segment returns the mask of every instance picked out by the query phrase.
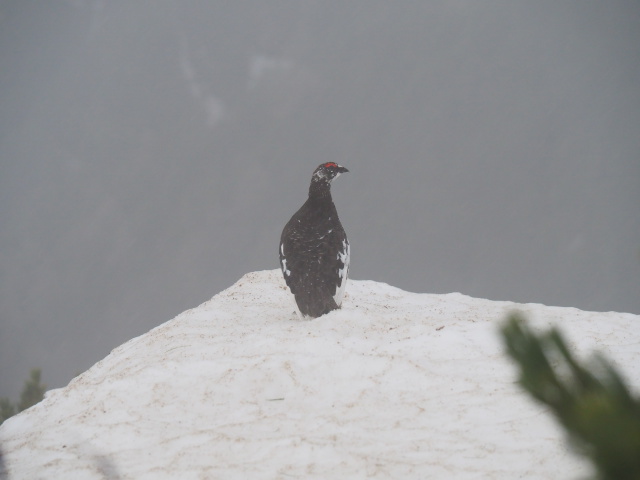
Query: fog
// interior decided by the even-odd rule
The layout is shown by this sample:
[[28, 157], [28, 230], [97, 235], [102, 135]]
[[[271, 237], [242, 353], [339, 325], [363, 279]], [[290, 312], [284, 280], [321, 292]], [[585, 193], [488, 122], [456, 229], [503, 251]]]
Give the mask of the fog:
[[351, 170], [333, 183], [333, 197], [352, 246], [351, 278], [382, 281], [410, 291], [434, 293], [460, 292], [477, 297], [575, 307], [586, 310], [640, 312], [640, 5], [637, 1], [527, 2], [452, 0], [436, 2], [343, 1], [202, 1], [0, 0], [0, 365], [0, 395], [16, 399], [31, 367], [41, 367], [48, 387], [60, 387], [125, 341], [205, 301], [250, 271], [278, 268], [277, 243], [282, 227], [305, 199], [311, 174], [319, 162], [336, 161]]

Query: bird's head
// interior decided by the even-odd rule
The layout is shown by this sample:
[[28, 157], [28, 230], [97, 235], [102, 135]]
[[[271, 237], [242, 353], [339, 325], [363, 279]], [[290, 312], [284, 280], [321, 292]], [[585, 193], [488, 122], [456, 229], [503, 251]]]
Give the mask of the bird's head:
[[309, 191], [309, 196], [315, 198], [323, 198], [330, 197], [330, 189], [331, 181], [342, 173], [347, 172], [349, 170], [333, 162], [329, 162], [321, 164], [317, 167], [312, 176]]
[[316, 168], [312, 177], [312, 181], [331, 182], [334, 178], [338, 177], [341, 173], [345, 173], [349, 171], [348, 169], [336, 163], [332, 162], [328, 162], [320, 165]]

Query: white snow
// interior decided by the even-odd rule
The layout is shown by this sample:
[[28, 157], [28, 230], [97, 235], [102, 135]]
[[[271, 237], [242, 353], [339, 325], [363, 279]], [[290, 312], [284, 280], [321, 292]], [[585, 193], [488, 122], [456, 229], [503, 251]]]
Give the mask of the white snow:
[[640, 317], [631, 314], [586, 312], [575, 309], [474, 299], [457, 293], [444, 295], [416, 294], [371, 281], [350, 281], [342, 308], [315, 320], [300, 321], [292, 309], [280, 270], [250, 273], [209, 301], [122, 345], [64, 388], [50, 391], [41, 403], [7, 421], [0, 427], [1, 477], [11, 479], [266, 479], [307, 478], [330, 479], [515, 479], [581, 478], [589, 472], [589, 466], [567, 450], [562, 434], [544, 408], [528, 399], [515, 384], [515, 369], [504, 353], [496, 330], [507, 313], [516, 308], [530, 317], [537, 329], [558, 324], [580, 356], [596, 349], [605, 353], [624, 374], [637, 393], [640, 382]]

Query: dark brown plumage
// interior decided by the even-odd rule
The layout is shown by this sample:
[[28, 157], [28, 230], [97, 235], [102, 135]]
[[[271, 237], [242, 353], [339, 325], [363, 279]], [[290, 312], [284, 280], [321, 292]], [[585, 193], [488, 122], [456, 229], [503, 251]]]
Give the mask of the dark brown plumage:
[[307, 200], [288, 222], [282, 232], [279, 251], [281, 268], [286, 282], [294, 297], [302, 316], [318, 317], [340, 307], [348, 275], [350, 252], [349, 242], [339, 219], [336, 208], [332, 200], [330, 189], [331, 181], [342, 173], [349, 171], [332, 161], [318, 166], [312, 177]]

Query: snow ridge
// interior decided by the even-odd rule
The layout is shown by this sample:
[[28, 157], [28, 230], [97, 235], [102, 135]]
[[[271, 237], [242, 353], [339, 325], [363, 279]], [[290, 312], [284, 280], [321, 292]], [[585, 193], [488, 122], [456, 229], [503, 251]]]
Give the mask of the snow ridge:
[[597, 348], [611, 358], [637, 389], [640, 378], [638, 315], [585, 312], [576, 309], [483, 300], [456, 294], [439, 295], [410, 293], [373, 281], [350, 281], [342, 308], [312, 321], [300, 321], [293, 310], [280, 270], [252, 272], [207, 302], [126, 343], [63, 388], [48, 392], [44, 401], [0, 426], [1, 473], [9, 478], [156, 479], [390, 478], [527, 479], [586, 476], [589, 467], [566, 450], [562, 434], [542, 407], [528, 400], [514, 384], [514, 369], [505, 356], [496, 329], [507, 313], [518, 308], [539, 327], [559, 324], [580, 354]]

